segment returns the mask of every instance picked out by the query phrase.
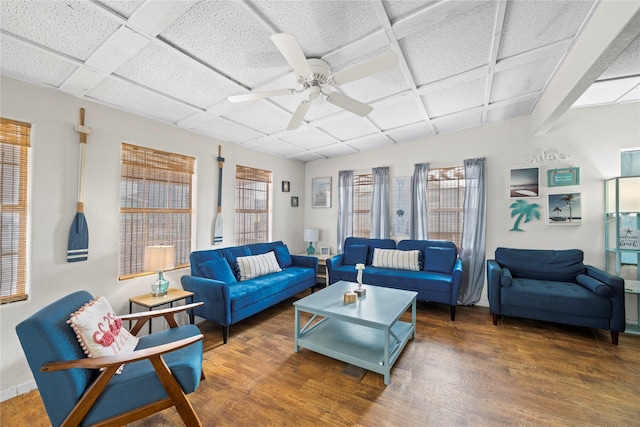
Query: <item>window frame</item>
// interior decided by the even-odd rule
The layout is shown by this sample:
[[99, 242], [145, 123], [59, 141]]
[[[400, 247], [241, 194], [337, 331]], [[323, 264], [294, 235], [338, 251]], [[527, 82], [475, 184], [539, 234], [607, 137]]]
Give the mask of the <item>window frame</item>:
[[[465, 187], [464, 164], [450, 166], [436, 167], [429, 168], [429, 176], [427, 192], [429, 239], [438, 240], [445, 240], [454, 242], [460, 251], [461, 246], [464, 216], [464, 199]], [[455, 183], [455, 186], [444, 190], [455, 190], [457, 194], [453, 197], [447, 197], [445, 201], [442, 197], [434, 198], [434, 192], [442, 192], [443, 188], [435, 188], [437, 183], [444, 183], [442, 182]], [[437, 222], [441, 226], [445, 223], [445, 228], [454, 225], [455, 231], [436, 229], [433, 228]], [[457, 218], [454, 224], [443, 219], [443, 216], [450, 216], [453, 212]], [[451, 205], [455, 202], [456, 206]]]
[[357, 237], [370, 238], [371, 234], [370, 219], [371, 221], [371, 210], [373, 187], [373, 176], [372, 172], [354, 172], [353, 177], [353, 202], [352, 219], [353, 227], [352, 236]]
[[[236, 169], [234, 191], [234, 237], [236, 246], [240, 246], [255, 243], [262, 243], [271, 241], [272, 235], [272, 219], [273, 174], [271, 171], [240, 165], [236, 165]], [[246, 224], [255, 223], [255, 219], [260, 217], [263, 214], [266, 218], [263, 225], [258, 230], [248, 231]], [[264, 207], [254, 202], [258, 200], [264, 200]], [[263, 192], [265, 196], [261, 198], [255, 197]], [[252, 222], [250, 216], [255, 216]], [[253, 197], [249, 196], [253, 193]]]

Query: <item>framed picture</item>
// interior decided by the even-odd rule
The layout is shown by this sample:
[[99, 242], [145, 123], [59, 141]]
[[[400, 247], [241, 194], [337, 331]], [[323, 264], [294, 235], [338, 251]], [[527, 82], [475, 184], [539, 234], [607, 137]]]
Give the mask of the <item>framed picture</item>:
[[299, 200], [297, 196], [292, 196], [291, 199], [291, 206], [294, 207], [298, 207], [299, 205]]
[[539, 168], [535, 167], [536, 168], [512, 169], [510, 171], [509, 184], [510, 198], [539, 197]]
[[582, 222], [582, 218], [581, 193], [562, 193], [558, 194], [548, 194], [548, 223], [554, 225], [580, 225]]
[[579, 168], [575, 167], [573, 168], [551, 169], [547, 171], [548, 182], [548, 186], [551, 187], [563, 186], [578, 185], [580, 182], [579, 172]]
[[312, 178], [312, 208], [331, 208], [331, 177], [325, 177], [321, 178]]
[[282, 192], [290, 192], [290, 182], [288, 181], [282, 181]]
[[330, 255], [330, 248], [328, 247], [320, 247], [320, 254], [323, 255]]

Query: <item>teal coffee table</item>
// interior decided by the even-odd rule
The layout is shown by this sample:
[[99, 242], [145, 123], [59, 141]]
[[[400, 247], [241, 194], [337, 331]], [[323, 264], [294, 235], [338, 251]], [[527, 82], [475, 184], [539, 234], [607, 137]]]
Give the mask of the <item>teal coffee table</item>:
[[[358, 284], [344, 281], [340, 281], [293, 303], [295, 307], [295, 353], [302, 347], [373, 372], [384, 374], [384, 384], [389, 384], [391, 368], [409, 340], [415, 338], [416, 322], [416, 292], [366, 285], [366, 295], [349, 304], [343, 302], [344, 293], [355, 289]], [[411, 306], [412, 316], [411, 323], [398, 320]], [[305, 325], [301, 327], [300, 312], [310, 313], [312, 317]]]

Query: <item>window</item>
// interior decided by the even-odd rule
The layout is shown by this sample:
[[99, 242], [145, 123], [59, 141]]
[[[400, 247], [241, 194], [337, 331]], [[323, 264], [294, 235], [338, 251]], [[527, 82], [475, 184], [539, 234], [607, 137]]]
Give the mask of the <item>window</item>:
[[7, 303], [27, 299], [26, 284], [27, 221], [28, 159], [30, 143], [30, 124], [0, 118], [0, 226], [1, 231], [0, 246], [0, 303]]
[[372, 173], [354, 173], [353, 180], [353, 237], [370, 238], [370, 220], [372, 199], [373, 177]]
[[272, 172], [238, 165], [236, 169], [235, 202], [235, 245], [243, 245], [270, 241], [271, 236], [270, 229], [271, 220], [270, 209], [270, 197], [272, 178]]
[[428, 218], [429, 238], [446, 240], [454, 242], [460, 249], [461, 243], [463, 220], [464, 190], [465, 190], [464, 171], [464, 166], [454, 166], [456, 167], [436, 168], [431, 168], [429, 172], [428, 195]]
[[144, 274], [144, 253], [146, 246], [159, 245], [175, 245], [176, 268], [188, 266], [191, 249], [192, 223], [192, 186], [195, 158], [122, 143], [120, 194], [120, 251], [119, 276], [121, 280]]

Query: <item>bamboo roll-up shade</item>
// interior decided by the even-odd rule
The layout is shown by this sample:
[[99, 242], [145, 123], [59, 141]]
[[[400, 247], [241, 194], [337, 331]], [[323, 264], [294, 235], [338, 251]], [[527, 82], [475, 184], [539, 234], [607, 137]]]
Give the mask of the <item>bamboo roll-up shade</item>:
[[427, 199], [428, 205], [428, 216], [429, 238], [446, 240], [454, 242], [460, 248], [462, 235], [463, 219], [464, 194], [465, 190], [464, 166], [454, 166], [456, 167], [436, 168], [431, 168], [429, 172], [428, 195]]
[[356, 173], [353, 177], [353, 237], [370, 238], [370, 222], [372, 198], [373, 180], [373, 175], [370, 173]]
[[7, 119], [0, 118], [0, 227], [2, 231], [0, 241], [0, 303], [5, 303], [27, 299], [26, 286], [26, 273], [27, 267], [26, 250], [27, 246], [28, 184], [28, 158], [30, 142], [30, 124]]
[[268, 242], [270, 237], [269, 198], [269, 190], [272, 179], [272, 172], [238, 165], [236, 169], [235, 200], [235, 239], [237, 245], [244, 245], [254, 243]]

